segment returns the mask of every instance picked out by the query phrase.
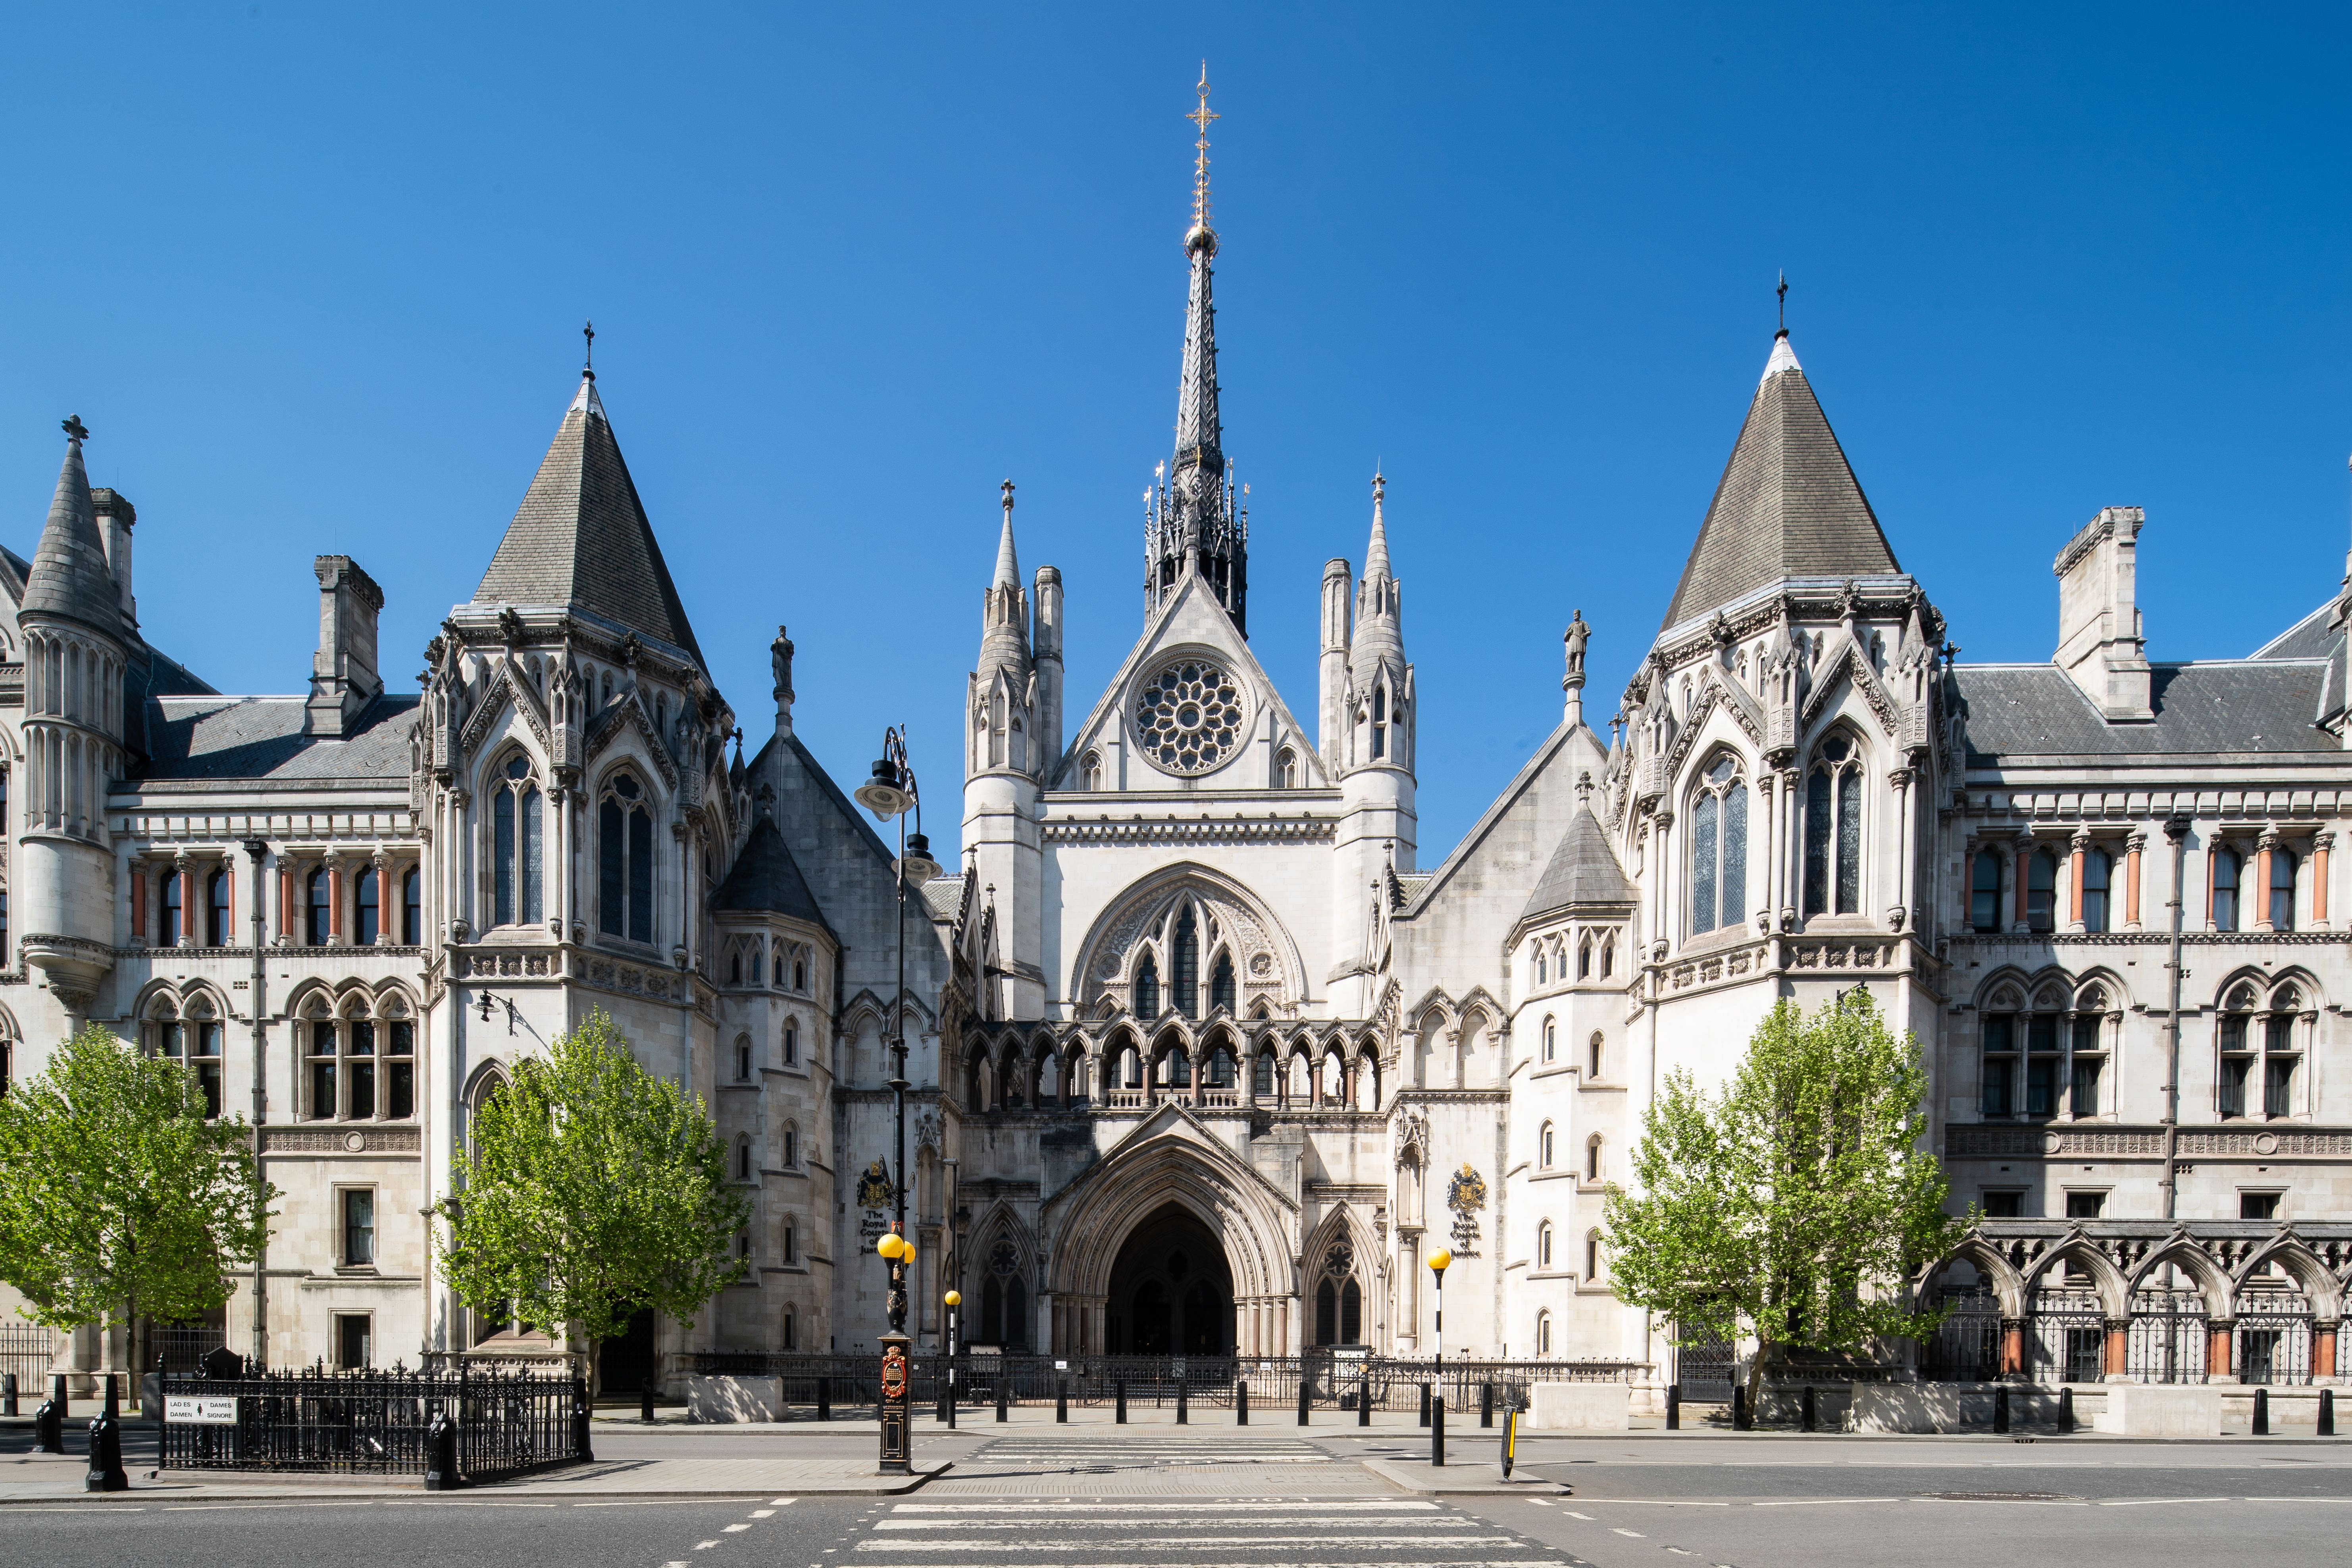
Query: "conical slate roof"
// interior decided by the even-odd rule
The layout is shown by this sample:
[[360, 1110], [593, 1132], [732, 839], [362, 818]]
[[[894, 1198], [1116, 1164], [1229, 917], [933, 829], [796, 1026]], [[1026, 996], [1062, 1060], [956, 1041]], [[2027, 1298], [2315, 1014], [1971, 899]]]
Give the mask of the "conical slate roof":
[[50, 510], [27, 574], [21, 614], [43, 613], [72, 617], [98, 629], [112, 633], [121, 630], [121, 598], [113, 580], [98, 528], [79, 436], [70, 437]]
[[474, 596], [477, 603], [556, 605], [590, 612], [703, 658], [591, 376], [585, 378]]
[[1607, 833], [1588, 805], [1580, 803], [1523, 912], [1522, 921], [1534, 921], [1573, 907], [1631, 905], [1635, 895], [1607, 841]]
[[1901, 571], [1783, 331], [1780, 336], [1663, 624], [1669, 628], [1788, 578], [1845, 578]]
[[806, 881], [772, 816], [761, 813], [740, 857], [714, 897], [714, 909], [724, 911], [772, 912], [801, 919], [830, 929]]

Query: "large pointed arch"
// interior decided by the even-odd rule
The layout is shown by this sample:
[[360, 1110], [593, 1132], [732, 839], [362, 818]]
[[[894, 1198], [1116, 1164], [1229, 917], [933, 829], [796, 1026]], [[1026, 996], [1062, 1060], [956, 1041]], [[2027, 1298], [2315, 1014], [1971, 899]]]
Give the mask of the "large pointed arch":
[[[1307, 972], [1299, 945], [1269, 907], [1236, 879], [1204, 865], [1188, 861], [1160, 868], [1131, 885], [1105, 906], [1078, 949], [1068, 989], [1082, 1012], [1128, 979], [1133, 952], [1180, 900], [1188, 897], [1214, 916], [1234, 957], [1240, 990], [1235, 1011], [1246, 1014], [1255, 1000], [1271, 996], [1277, 1008], [1293, 1007], [1306, 999]], [[1207, 955], [1216, 945], [1202, 932], [1202, 1012], [1206, 1013]], [[1165, 989], [1175, 978], [1163, 961], [1160, 980]]]

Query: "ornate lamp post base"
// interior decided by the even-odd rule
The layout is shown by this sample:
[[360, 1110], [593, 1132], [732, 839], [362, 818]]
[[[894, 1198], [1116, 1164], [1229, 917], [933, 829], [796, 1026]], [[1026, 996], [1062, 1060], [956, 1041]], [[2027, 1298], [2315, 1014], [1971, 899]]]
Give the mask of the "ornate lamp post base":
[[879, 1417], [879, 1469], [884, 1474], [911, 1475], [910, 1421], [911, 1364], [908, 1353], [911, 1342], [908, 1335], [896, 1331], [879, 1336], [883, 1355]]

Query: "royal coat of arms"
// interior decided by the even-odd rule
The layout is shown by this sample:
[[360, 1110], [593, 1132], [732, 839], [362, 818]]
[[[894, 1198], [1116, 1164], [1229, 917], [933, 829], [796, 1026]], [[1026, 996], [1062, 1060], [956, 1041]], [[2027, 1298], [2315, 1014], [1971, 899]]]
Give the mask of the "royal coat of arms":
[[865, 1171], [858, 1183], [856, 1203], [862, 1208], [872, 1210], [888, 1209], [894, 1202], [894, 1190], [885, 1160], [877, 1157]]
[[1458, 1256], [1475, 1256], [1480, 1233], [1475, 1213], [1486, 1206], [1487, 1185], [1471, 1165], [1465, 1163], [1450, 1181], [1446, 1204], [1454, 1215], [1452, 1229], [1453, 1251]]

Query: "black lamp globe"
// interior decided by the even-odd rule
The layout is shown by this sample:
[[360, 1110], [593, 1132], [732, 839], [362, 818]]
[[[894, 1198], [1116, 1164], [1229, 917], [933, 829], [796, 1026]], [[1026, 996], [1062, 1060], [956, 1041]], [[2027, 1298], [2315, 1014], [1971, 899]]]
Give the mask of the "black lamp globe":
[[942, 868], [930, 855], [926, 836], [920, 833], [909, 835], [901, 865], [904, 876], [909, 885], [920, 885], [941, 875]]
[[912, 796], [902, 785], [899, 767], [890, 758], [875, 761], [870, 780], [854, 792], [855, 798], [883, 821], [889, 821], [908, 809], [912, 805]]

